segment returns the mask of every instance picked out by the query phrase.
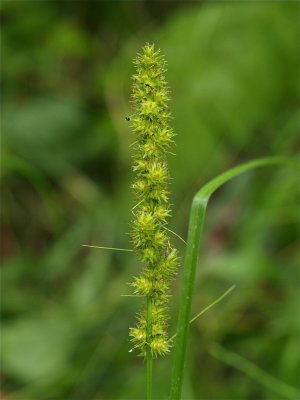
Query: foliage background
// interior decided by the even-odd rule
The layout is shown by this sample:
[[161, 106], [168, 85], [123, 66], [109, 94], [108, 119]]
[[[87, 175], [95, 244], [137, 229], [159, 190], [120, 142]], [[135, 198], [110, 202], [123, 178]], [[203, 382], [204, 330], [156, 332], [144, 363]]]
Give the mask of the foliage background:
[[[169, 66], [167, 77], [172, 89], [173, 126], [177, 134], [176, 157], [170, 156], [172, 202], [174, 214], [169, 227], [186, 237], [189, 208], [193, 194], [207, 180], [228, 168], [251, 158], [268, 155], [294, 155], [299, 146], [299, 3], [295, 2], [83, 1], [26, 1], [2, 1], [2, 75], [3, 85], [1, 161], [2, 205], [1, 209], [2, 299], [2, 398], [27, 400], [140, 399], [144, 397], [145, 375], [143, 361], [129, 352], [128, 330], [140, 305], [138, 300], [119, 296], [130, 291], [127, 284], [140, 266], [132, 254], [87, 249], [80, 246], [85, 243], [119, 247], [130, 247], [127, 234], [133, 200], [129, 187], [132, 179], [130, 143], [134, 140], [124, 116], [130, 115], [130, 77], [133, 71], [132, 60], [145, 41], [155, 42], [166, 56]], [[293, 399], [299, 376], [299, 300], [297, 282], [298, 243], [297, 176], [290, 168], [261, 169], [237, 179], [215, 194], [209, 210], [193, 308], [195, 314], [233, 284], [238, 287], [229, 297], [192, 325], [184, 393], [184, 399], [245, 400]], [[170, 356], [155, 362], [155, 392], [157, 399], [167, 399], [171, 361]], [[259, 367], [254, 374], [240, 359], [234, 367], [226, 362], [222, 349], [239, 355]], [[172, 299], [172, 332], [176, 321], [176, 304], [181, 285], [177, 282]], [[174, 238], [182, 254], [185, 248]]]

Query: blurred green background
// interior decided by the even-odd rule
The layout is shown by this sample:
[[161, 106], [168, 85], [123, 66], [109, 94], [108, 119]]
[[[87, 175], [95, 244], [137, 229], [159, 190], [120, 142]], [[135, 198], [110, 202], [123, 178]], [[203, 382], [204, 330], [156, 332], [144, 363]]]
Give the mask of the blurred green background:
[[[2, 289], [2, 398], [25, 400], [76, 400], [143, 399], [145, 391], [145, 366], [142, 359], [129, 352], [128, 327], [133, 324], [142, 301], [119, 296], [131, 292], [128, 283], [141, 267], [133, 254], [83, 248], [82, 243], [129, 248], [128, 226], [134, 201], [129, 185], [132, 180], [130, 144], [134, 139], [125, 116], [130, 115], [130, 89], [133, 58], [145, 42], [154, 42], [168, 59], [167, 77], [172, 90], [173, 127], [177, 134], [175, 156], [169, 156], [173, 213], [169, 227], [185, 238], [191, 199], [196, 190], [210, 178], [232, 166], [255, 157], [271, 155], [295, 155], [299, 148], [299, 2], [81, 1], [3, 1], [1, 9], [2, 33], [2, 196], [1, 219]], [[209, 208], [193, 306], [194, 315], [235, 283], [236, 290], [192, 325], [184, 387], [184, 399], [225, 400], [268, 400], [299, 399], [297, 392], [299, 371], [298, 218], [297, 174], [290, 168], [276, 167], [257, 170], [234, 180], [215, 194]], [[172, 355], [155, 362], [155, 399], [167, 399]], [[175, 330], [180, 274], [171, 301], [171, 333]], [[183, 244], [173, 238], [183, 257]]]

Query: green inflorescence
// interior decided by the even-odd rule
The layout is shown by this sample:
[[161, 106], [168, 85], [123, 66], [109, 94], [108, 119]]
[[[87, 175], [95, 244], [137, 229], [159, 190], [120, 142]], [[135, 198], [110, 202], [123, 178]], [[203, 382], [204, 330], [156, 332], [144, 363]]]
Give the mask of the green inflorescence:
[[132, 186], [138, 199], [138, 203], [133, 210], [134, 218], [132, 222], [131, 235], [133, 247], [145, 267], [140, 276], [136, 277], [133, 282], [134, 294], [144, 296], [151, 301], [151, 335], [147, 334], [147, 310], [142, 311], [138, 316], [137, 326], [130, 328], [130, 334], [135, 348], [141, 349], [141, 354], [145, 355], [148, 347], [153, 358], [165, 354], [170, 350], [171, 343], [167, 334], [167, 305], [170, 289], [170, 283], [177, 269], [178, 257], [176, 249], [172, 247], [166, 228], [167, 220], [170, 215], [170, 207], [168, 203], [168, 190], [169, 174], [166, 159], [167, 151], [172, 144], [174, 134], [168, 123], [171, 117], [168, 107], [169, 95], [168, 86], [164, 76], [166, 69], [166, 63], [160, 52], [154, 50], [154, 45], [145, 44], [135, 61], [136, 73], [133, 77], [133, 96], [134, 112], [131, 125], [136, 137], [133, 169], [137, 175]]

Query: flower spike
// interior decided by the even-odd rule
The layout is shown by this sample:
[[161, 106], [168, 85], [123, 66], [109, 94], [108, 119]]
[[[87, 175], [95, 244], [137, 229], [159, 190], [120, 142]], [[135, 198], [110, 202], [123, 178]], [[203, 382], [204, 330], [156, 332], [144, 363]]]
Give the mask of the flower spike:
[[134, 62], [136, 69], [136, 73], [133, 77], [133, 88], [132, 93], [134, 112], [130, 120], [132, 129], [135, 135], [135, 150], [133, 166], [135, 177], [132, 187], [135, 191], [138, 202], [134, 209], [131, 230], [131, 240], [134, 249], [145, 266], [139, 277], [135, 277], [131, 285], [134, 289], [134, 295], [146, 296], [151, 303], [151, 317], [150, 338], [146, 309], [139, 314], [136, 326], [130, 329], [130, 335], [135, 348], [138, 348], [143, 356], [150, 349], [152, 358], [169, 353], [171, 343], [167, 334], [167, 304], [169, 296], [170, 284], [177, 270], [178, 258], [176, 249], [172, 247], [166, 226], [167, 220], [170, 215], [170, 207], [168, 203], [168, 190], [169, 174], [166, 159], [167, 151], [173, 142], [174, 133], [169, 125], [170, 115], [168, 106], [169, 96], [169, 90], [164, 75], [166, 68], [166, 63], [159, 50], [155, 52], [154, 45], [146, 44]]

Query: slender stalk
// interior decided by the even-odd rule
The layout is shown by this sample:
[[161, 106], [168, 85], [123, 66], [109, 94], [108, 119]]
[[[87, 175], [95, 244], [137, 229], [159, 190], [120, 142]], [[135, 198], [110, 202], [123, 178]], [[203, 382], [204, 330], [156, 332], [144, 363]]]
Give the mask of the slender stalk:
[[146, 314], [147, 326], [146, 339], [147, 343], [146, 356], [146, 360], [147, 380], [147, 400], [152, 400], [153, 375], [153, 360], [150, 343], [151, 343], [152, 337], [152, 300], [150, 296], [148, 296], [147, 299], [147, 316]]
[[188, 332], [189, 328], [191, 310], [192, 298], [195, 280], [195, 274], [198, 263], [200, 245], [207, 204], [211, 196], [218, 188], [231, 179], [249, 170], [259, 167], [286, 162], [286, 159], [275, 157], [268, 157], [254, 160], [231, 169], [220, 175], [209, 182], [198, 191], [194, 197], [192, 203], [189, 224], [187, 244], [184, 264], [183, 281], [183, 287], [180, 302], [174, 360], [172, 375], [171, 386], [170, 400], [180, 400], [181, 396], [186, 349]]
[[206, 207], [207, 201], [201, 202], [195, 197], [192, 204], [189, 227], [184, 267], [183, 286], [180, 303], [177, 333], [175, 344], [175, 354], [171, 385], [171, 400], [179, 400], [181, 395], [182, 382], [183, 378], [183, 372], [189, 323], [191, 310], [191, 303], [195, 277], [195, 272], [198, 261], [198, 255]]
[[[235, 285], [232, 286], [218, 298], [217, 299], [202, 310], [189, 321], [190, 324], [200, 317], [201, 316], [218, 303], [225, 297], [234, 289], [235, 289]], [[168, 340], [172, 341], [177, 335], [177, 333], [176, 333]]]
[[131, 249], [117, 248], [112, 247], [108, 247], [92, 245], [84, 245], [86, 244], [82, 245], [82, 247], [94, 248], [99, 249], [110, 250], [121, 251], [132, 252], [135, 250]]

